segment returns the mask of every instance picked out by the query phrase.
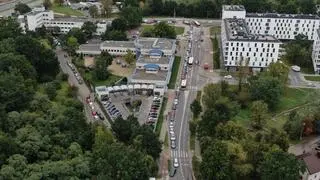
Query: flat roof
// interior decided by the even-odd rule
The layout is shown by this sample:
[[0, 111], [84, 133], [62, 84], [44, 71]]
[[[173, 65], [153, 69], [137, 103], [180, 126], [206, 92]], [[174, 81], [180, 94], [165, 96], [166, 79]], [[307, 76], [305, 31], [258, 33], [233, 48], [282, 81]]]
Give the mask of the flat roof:
[[229, 41], [249, 41], [272, 42], [280, 42], [278, 39], [271, 35], [263, 34], [251, 34], [247, 25], [244, 19], [230, 18], [226, 18], [228, 19], [224, 19], [224, 21], [227, 37]]
[[140, 70], [136, 69], [133, 73], [131, 77], [134, 80], [149, 80], [162, 81], [166, 81], [168, 75], [168, 71], [159, 71], [156, 73], [146, 73], [146, 71], [144, 70]]
[[49, 12], [52, 10], [42, 10], [38, 9], [40, 10], [35, 9], [34, 10], [24, 14], [25, 15], [36, 15], [43, 12]]
[[246, 17], [251, 17], [268, 18], [281, 18], [298, 19], [320, 19], [320, 17], [318, 15], [308, 14], [286, 14], [270, 13], [246, 13]]
[[135, 45], [133, 41], [105, 41], [101, 43], [101, 47], [124, 47], [131, 48], [135, 48]]
[[141, 48], [144, 49], [156, 49], [167, 50], [171, 50], [173, 47], [176, 41], [177, 40], [172, 39], [160, 38], [140, 38], [136, 40], [135, 41], [136, 45]]
[[310, 174], [314, 174], [315, 173], [320, 172], [320, 155], [318, 156], [316, 151], [311, 151], [313, 152], [310, 152], [303, 154], [297, 157], [300, 159], [304, 161]]
[[81, 46], [80, 44], [78, 51], [101, 51], [100, 48], [100, 44], [82, 44]]
[[169, 64], [171, 57], [167, 57], [163, 56], [154, 58], [147, 55], [140, 55], [137, 61], [139, 63], [146, 63], [161, 64]]
[[245, 7], [242, 5], [223, 5], [223, 10], [226, 11], [245, 11]]

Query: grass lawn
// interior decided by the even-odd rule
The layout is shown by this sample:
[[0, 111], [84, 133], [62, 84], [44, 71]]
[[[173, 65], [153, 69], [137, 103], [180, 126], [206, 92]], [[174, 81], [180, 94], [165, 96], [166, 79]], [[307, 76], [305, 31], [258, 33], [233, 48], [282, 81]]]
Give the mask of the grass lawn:
[[164, 97], [163, 100], [159, 114], [158, 120], [157, 120], [155, 132], [158, 137], [160, 136], [160, 132], [161, 132], [162, 125], [164, 118], [164, 111], [166, 107], [167, 103], [167, 99], [168, 98]]
[[163, 142], [165, 147], [168, 147], [169, 145], [168, 138], [168, 134], [167, 132], [165, 138], [164, 142]]
[[181, 57], [176, 56], [172, 67], [171, 75], [168, 87], [170, 89], [174, 89], [175, 87], [176, 82], [179, 70], [180, 63], [181, 61]]
[[[275, 113], [280, 113], [284, 111], [289, 110], [296, 107], [301, 106], [307, 103], [312, 98], [310, 98], [315, 90], [313, 89], [292, 88], [287, 88], [285, 91], [284, 96], [280, 98], [280, 102], [277, 109]], [[233, 122], [234, 121], [245, 127], [249, 127], [250, 125], [250, 112], [249, 108], [245, 109], [241, 109], [237, 115], [233, 118]], [[282, 128], [288, 117], [286, 116], [289, 114], [283, 114], [281, 115], [276, 117], [271, 120], [267, 123], [269, 127], [280, 128]], [[274, 114], [270, 113], [270, 117], [277, 114]]]
[[213, 36], [216, 34], [219, 35], [221, 31], [221, 27], [219, 26], [213, 26], [215, 27], [211, 27], [210, 30], [210, 35]]
[[59, 13], [64, 14], [70, 16], [84, 16], [84, 15], [81, 11], [72, 9], [72, 8], [65, 6], [61, 6], [54, 4], [52, 8], [52, 9], [55, 13]]
[[[152, 25], [142, 25], [140, 30], [141, 32], [146, 31], [151, 31], [152, 30], [154, 26]], [[177, 35], [183, 34], [184, 32], [184, 27], [178, 27], [174, 26], [176, 34]]]
[[85, 73], [85, 78], [91, 81], [94, 85], [95, 86], [110, 86], [117, 82], [118, 81], [123, 77], [119, 76], [118, 76], [111, 74], [107, 80], [99, 81], [94, 81], [92, 78], [91, 74], [88, 72]]
[[311, 81], [320, 81], [320, 76], [304, 76], [305, 79]]

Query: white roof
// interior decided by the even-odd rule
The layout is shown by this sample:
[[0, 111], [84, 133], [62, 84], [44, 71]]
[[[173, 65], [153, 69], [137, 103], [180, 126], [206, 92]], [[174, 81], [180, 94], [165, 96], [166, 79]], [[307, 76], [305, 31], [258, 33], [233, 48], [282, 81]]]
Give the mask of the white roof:
[[120, 90], [120, 86], [114, 86], [113, 88], [115, 91], [119, 91]]
[[142, 84], [141, 88], [143, 89], [147, 89], [149, 87], [145, 84]]
[[113, 87], [109, 87], [107, 88], [109, 92], [114, 91]]
[[126, 85], [122, 85], [119, 87], [123, 90], [127, 90], [128, 88], [128, 86]]
[[128, 89], [133, 89], [134, 88], [133, 85], [129, 84], [131, 85], [128, 85]]
[[154, 89], [154, 85], [150, 85], [149, 84], [148, 89]]
[[141, 89], [141, 85], [139, 84], [134, 84], [134, 89]]

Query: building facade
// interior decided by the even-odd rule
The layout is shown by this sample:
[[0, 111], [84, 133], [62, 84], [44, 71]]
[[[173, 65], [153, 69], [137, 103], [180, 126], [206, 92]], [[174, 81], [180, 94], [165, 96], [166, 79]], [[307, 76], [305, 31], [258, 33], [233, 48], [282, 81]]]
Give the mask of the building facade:
[[67, 33], [73, 28], [81, 28], [86, 21], [90, 21], [95, 23], [97, 26], [96, 35], [100, 35], [104, 33], [107, 29], [107, 25], [111, 23], [112, 22], [104, 21], [96, 21], [92, 19], [77, 17], [79, 18], [68, 18], [70, 17], [62, 18], [55, 18], [54, 15], [53, 11], [49, 10], [45, 10], [43, 6], [42, 8], [36, 8], [32, 10], [32, 12], [27, 13], [18, 17], [18, 21], [20, 24], [20, 26], [24, 32], [27, 31], [35, 31], [37, 27], [38, 28], [44, 26], [47, 28], [56, 28], [58, 29], [60, 33]]
[[[307, 36], [309, 40], [315, 41], [312, 55], [313, 59], [315, 72], [319, 72], [316, 62], [318, 62], [317, 55], [319, 52], [316, 40], [319, 37], [317, 32], [320, 27], [320, 20], [319, 16], [315, 15], [291, 14], [263, 13], [246, 13], [245, 8], [240, 5], [223, 5], [222, 16], [222, 29], [221, 33], [224, 63], [227, 68], [237, 65], [234, 61], [240, 53], [240, 56], [249, 61], [249, 66], [253, 68], [266, 68], [271, 62], [275, 62], [280, 59], [282, 49], [280, 40], [291, 40], [295, 39], [295, 36], [299, 34], [303, 34]], [[245, 38], [243, 37], [248, 37], [249, 41], [241, 43]], [[233, 42], [230, 41], [230, 34], [233, 34], [234, 38], [231, 38]], [[234, 46], [228, 46], [231, 42]], [[228, 26], [229, 22], [231, 22], [231, 26]], [[242, 33], [243, 29], [245, 29], [245, 33]], [[237, 48], [240, 52], [236, 52]], [[236, 24], [238, 28], [233, 25]], [[241, 23], [237, 23], [238, 20]]]

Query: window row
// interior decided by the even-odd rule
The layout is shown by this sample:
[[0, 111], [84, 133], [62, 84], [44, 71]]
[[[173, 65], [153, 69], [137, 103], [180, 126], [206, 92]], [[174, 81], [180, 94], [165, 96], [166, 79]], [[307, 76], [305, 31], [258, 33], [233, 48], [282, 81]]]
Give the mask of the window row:
[[[274, 48], [274, 44], [272, 43], [254, 43], [254, 46], [254, 47], [258, 47], [258, 44], [260, 44], [260, 47], [266, 47], [271, 48], [269, 47]], [[244, 43], [238, 43], [240, 42], [234, 43], [232, 42], [231, 41], [230, 46], [234, 46], [238, 47], [241, 46], [239, 47], [244, 47]], [[229, 42], [226, 42], [225, 45], [226, 46], [228, 47], [229, 46]], [[253, 44], [253, 43], [247, 43], [247, 47], [250, 47], [250, 44]]]
[[[246, 51], [249, 51], [249, 52], [246, 53], [249, 54], [250, 51], [251, 53], [251, 50], [253, 50], [252, 53], [254, 50], [254, 48], [250, 48], [246, 49], [247, 48], [241, 48], [243, 49], [236, 47], [237, 48], [233, 47], [229, 50], [236, 51], [240, 51], [238, 50], [242, 51], [239, 53], [242, 53]], [[262, 53], [267, 52], [267, 55], [270, 50], [270, 48], [266, 48], [260, 48], [260, 53], [261, 51], [261, 49], [262, 49]], [[255, 52], [259, 52], [259, 48], [255, 48]], [[273, 47], [272, 52], [275, 53], [275, 48], [274, 49]], [[225, 50], [228, 51], [229, 49], [228, 47], [226, 47]]]

